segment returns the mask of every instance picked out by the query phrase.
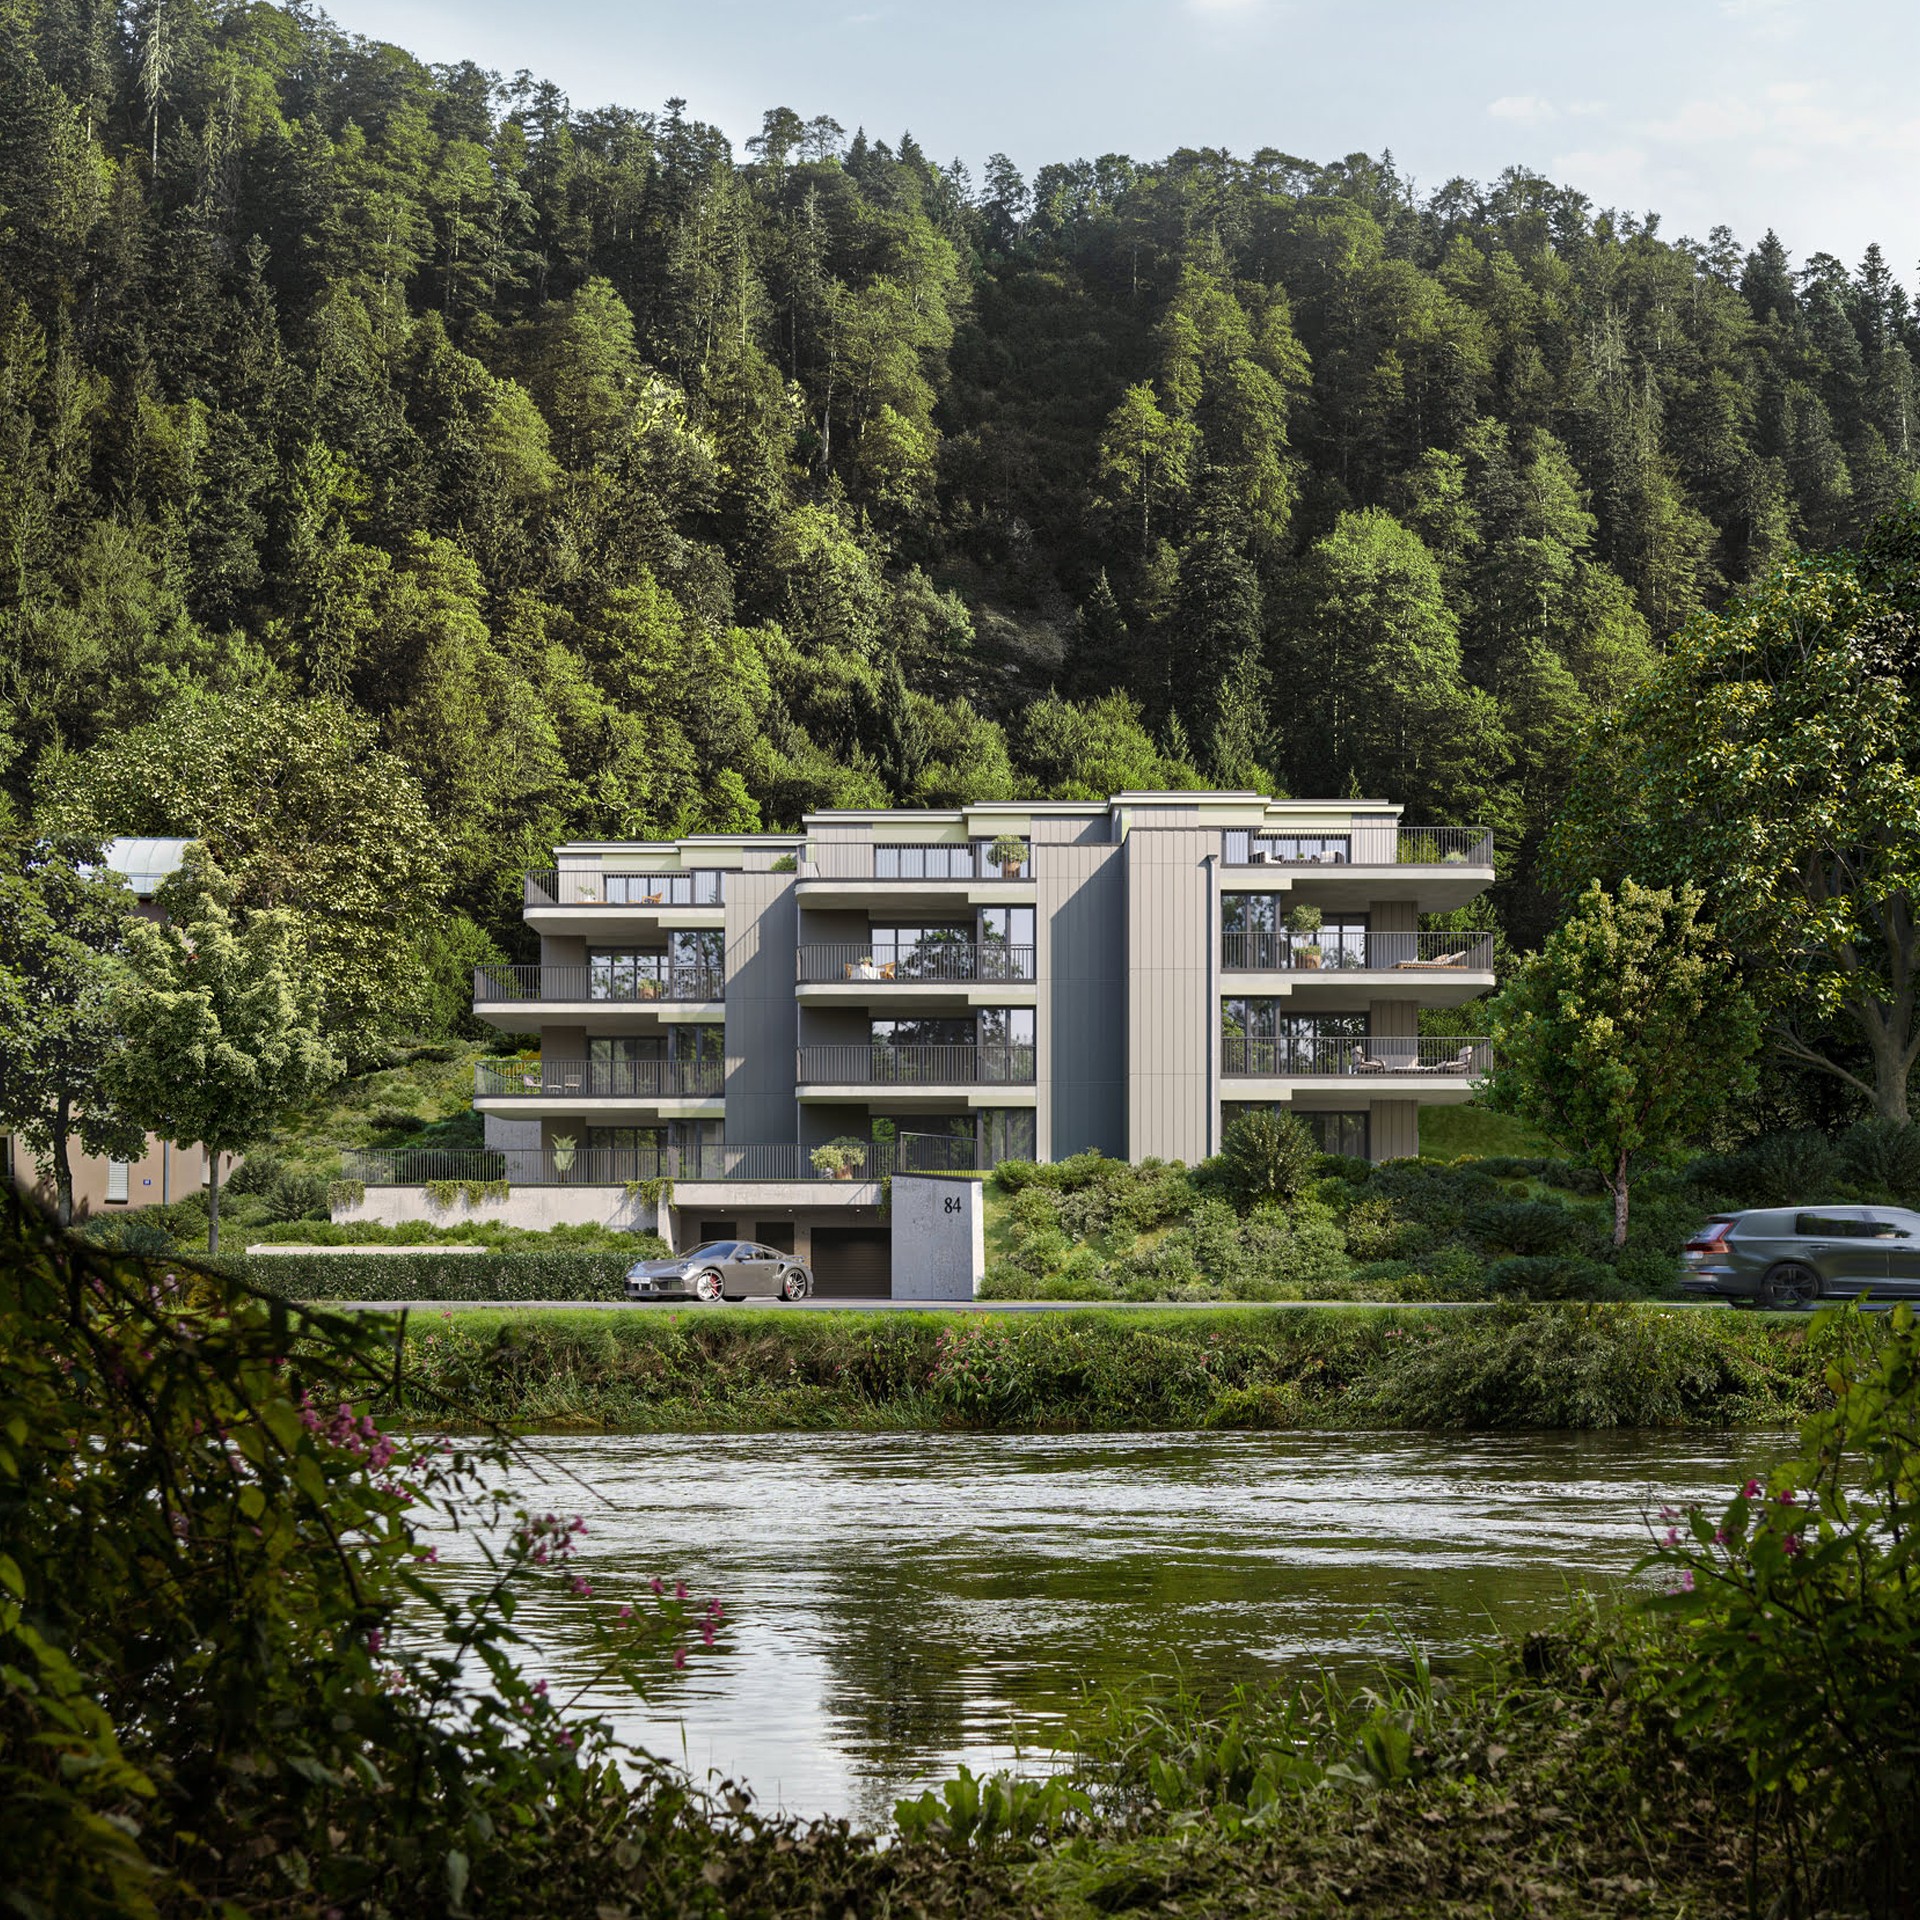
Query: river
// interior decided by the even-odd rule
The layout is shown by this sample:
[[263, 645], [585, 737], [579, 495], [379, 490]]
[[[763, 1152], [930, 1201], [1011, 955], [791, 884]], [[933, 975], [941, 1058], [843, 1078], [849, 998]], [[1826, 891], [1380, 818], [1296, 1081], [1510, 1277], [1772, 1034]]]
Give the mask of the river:
[[[659, 1572], [727, 1605], [721, 1643], [660, 1683], [650, 1700], [590, 1688], [582, 1704], [612, 1715], [622, 1734], [690, 1767], [746, 1781], [763, 1803], [879, 1824], [899, 1796], [953, 1769], [1045, 1764], [1055, 1728], [1084, 1692], [1178, 1671], [1202, 1687], [1393, 1656], [1405, 1635], [1444, 1662], [1495, 1628], [1546, 1619], [1566, 1586], [1618, 1586], [1646, 1546], [1649, 1505], [1715, 1495], [1786, 1445], [1784, 1436], [1607, 1432], [1462, 1436], [1391, 1434], [1029, 1436], [784, 1434], [548, 1438], [536, 1441], [510, 1478], [527, 1505], [583, 1514], [588, 1526], [575, 1564], [605, 1603]], [[518, 1618], [556, 1692], [571, 1692], [590, 1669], [569, 1601], [541, 1595]], [[470, 1539], [442, 1537], [442, 1561], [456, 1566], [474, 1551]]]

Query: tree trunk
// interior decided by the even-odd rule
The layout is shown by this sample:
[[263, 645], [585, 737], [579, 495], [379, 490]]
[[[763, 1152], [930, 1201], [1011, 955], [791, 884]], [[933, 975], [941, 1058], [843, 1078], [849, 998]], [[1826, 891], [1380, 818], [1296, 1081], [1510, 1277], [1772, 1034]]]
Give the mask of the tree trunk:
[[1614, 1219], [1612, 1243], [1616, 1248], [1623, 1247], [1627, 1239], [1629, 1210], [1629, 1184], [1626, 1157], [1621, 1155], [1614, 1178], [1608, 1182], [1614, 1201]]
[[220, 1179], [217, 1150], [203, 1142], [203, 1149], [208, 1155], [209, 1225], [209, 1256], [217, 1256], [219, 1249], [219, 1205]]
[[68, 1146], [71, 1118], [70, 1100], [63, 1094], [56, 1102], [51, 1138], [56, 1190], [56, 1218], [62, 1229], [71, 1226], [73, 1213], [73, 1188]]

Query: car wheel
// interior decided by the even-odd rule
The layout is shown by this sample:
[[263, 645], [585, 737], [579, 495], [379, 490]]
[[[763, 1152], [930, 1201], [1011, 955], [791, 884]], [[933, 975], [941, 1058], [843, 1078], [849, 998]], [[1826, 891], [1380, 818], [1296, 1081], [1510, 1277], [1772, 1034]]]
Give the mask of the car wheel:
[[781, 1289], [782, 1298], [790, 1303], [805, 1299], [811, 1290], [807, 1275], [803, 1269], [797, 1267], [788, 1270], [783, 1278]]
[[716, 1269], [708, 1269], [698, 1275], [692, 1285], [696, 1298], [706, 1304], [720, 1304], [724, 1298], [724, 1286], [721, 1274]]
[[1768, 1277], [1767, 1290], [1768, 1303], [1777, 1308], [1813, 1305], [1822, 1295], [1822, 1285], [1819, 1274], [1812, 1267], [1802, 1263], [1785, 1263], [1772, 1270]]

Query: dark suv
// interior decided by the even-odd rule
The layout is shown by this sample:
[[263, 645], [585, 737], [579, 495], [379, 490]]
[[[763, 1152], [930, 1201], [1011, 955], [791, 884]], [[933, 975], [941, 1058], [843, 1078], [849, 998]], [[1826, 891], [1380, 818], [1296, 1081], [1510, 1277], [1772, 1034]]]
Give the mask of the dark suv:
[[1894, 1207], [1840, 1205], [1816, 1208], [1760, 1209], [1713, 1217], [1687, 1244], [1683, 1254], [1688, 1270], [1682, 1280], [1682, 1291], [1725, 1298], [1733, 1307], [1789, 1307], [1870, 1293], [1878, 1300], [1920, 1296], [1920, 1214]]

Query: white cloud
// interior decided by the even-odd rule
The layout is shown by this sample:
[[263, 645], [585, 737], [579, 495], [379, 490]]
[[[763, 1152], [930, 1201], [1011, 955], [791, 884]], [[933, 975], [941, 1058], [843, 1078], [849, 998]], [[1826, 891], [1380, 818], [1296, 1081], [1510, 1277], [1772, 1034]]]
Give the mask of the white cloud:
[[1541, 125], [1557, 117], [1555, 109], [1549, 101], [1535, 95], [1509, 95], [1496, 99], [1487, 106], [1486, 112], [1489, 117], [1499, 120], [1526, 125]]

